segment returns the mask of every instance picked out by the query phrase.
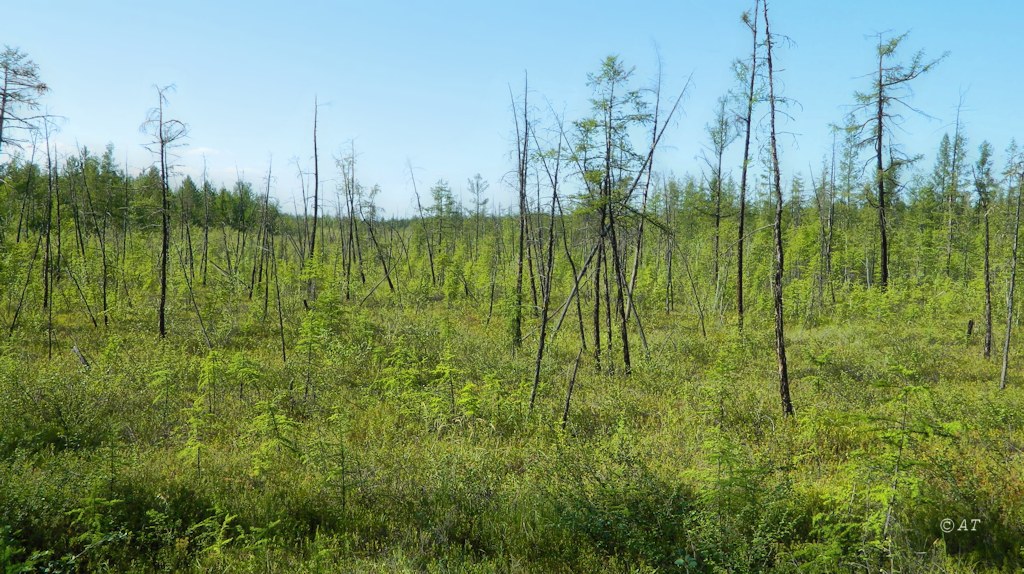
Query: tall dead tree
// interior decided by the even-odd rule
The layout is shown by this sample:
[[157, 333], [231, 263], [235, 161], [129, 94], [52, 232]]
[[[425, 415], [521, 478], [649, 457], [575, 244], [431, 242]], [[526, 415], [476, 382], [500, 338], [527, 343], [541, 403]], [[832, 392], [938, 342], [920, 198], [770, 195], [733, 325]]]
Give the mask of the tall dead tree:
[[[307, 254], [308, 260], [311, 264], [315, 261], [315, 253], [319, 207], [319, 182], [318, 159], [317, 124], [318, 118], [318, 101], [315, 97], [314, 104], [313, 139], [313, 155], [314, 165], [313, 178], [314, 182], [313, 189], [313, 209], [311, 231], [309, 239], [309, 250]], [[307, 295], [308, 299], [307, 306], [315, 300], [316, 294], [314, 278], [310, 277], [307, 287]]]
[[208, 256], [209, 242], [210, 210], [210, 185], [207, 180], [207, 170], [205, 157], [204, 156], [203, 169], [203, 178], [202, 189], [204, 205], [203, 234], [202, 258], [201, 265], [202, 285], [205, 286], [207, 282]]
[[530, 403], [531, 412], [535, 403], [540, 380], [540, 373], [546, 344], [554, 263], [556, 206], [558, 202], [559, 173], [562, 159], [562, 147], [560, 138], [553, 160], [554, 166], [550, 166], [544, 154], [540, 155], [551, 186], [552, 193], [546, 249], [546, 259], [541, 282], [542, 296], [542, 306], [540, 312], [541, 323]]
[[1000, 379], [1000, 389], [1005, 389], [1007, 384], [1009, 350], [1013, 320], [1015, 282], [1020, 228], [1020, 215], [1022, 195], [1024, 195], [1024, 166], [1017, 172], [1018, 186], [1014, 224], [1014, 236], [1012, 248], [1010, 277], [1007, 295], [1007, 315]]
[[407, 165], [410, 175], [416, 201], [418, 215], [425, 237], [427, 247], [431, 278], [431, 285], [433, 286], [437, 284], [435, 265], [434, 248], [432, 236], [432, 232], [429, 227], [425, 218], [421, 200], [416, 181], [411, 161], [407, 161]]
[[744, 295], [743, 291], [746, 202], [748, 174], [750, 159], [750, 147], [752, 128], [753, 109], [755, 101], [755, 85], [757, 74], [758, 34], [758, 16], [759, 0], [755, 0], [755, 5], [752, 18], [750, 12], [745, 12], [742, 17], [744, 24], [750, 29], [752, 36], [752, 48], [750, 62], [743, 77], [749, 77], [749, 86], [745, 94], [745, 114], [742, 119], [745, 136], [740, 187], [738, 222], [737, 253], [737, 314], [738, 330], [742, 333], [744, 322]]
[[170, 238], [169, 175], [168, 152], [176, 143], [187, 135], [187, 129], [184, 123], [173, 119], [165, 119], [164, 108], [167, 103], [166, 93], [174, 86], [156, 87], [158, 95], [158, 106], [150, 111], [148, 119], [143, 125], [143, 130], [150, 130], [155, 140], [149, 144], [150, 150], [159, 155], [161, 196], [161, 220], [160, 291], [158, 313], [159, 336], [163, 339], [166, 335], [166, 323], [165, 319], [167, 288], [167, 270]]
[[528, 156], [529, 121], [528, 116], [528, 79], [524, 76], [524, 89], [522, 117], [522, 126], [520, 123], [514, 96], [512, 97], [513, 115], [515, 123], [517, 147], [517, 164], [519, 207], [519, 226], [515, 299], [513, 313], [513, 349], [520, 348], [522, 341], [522, 314], [523, 272], [528, 211], [527, 196]]
[[380, 187], [375, 185], [370, 191], [368, 200], [365, 206], [360, 203], [359, 210], [360, 216], [366, 226], [370, 239], [382, 268], [385, 278], [392, 293], [396, 291], [392, 276], [392, 268], [389, 262], [390, 258], [389, 253], [386, 253], [376, 235], [374, 225], [377, 218], [377, 209], [374, 203], [374, 198], [380, 191]]
[[768, 2], [765, 0], [763, 6], [768, 77], [770, 118], [770, 146], [772, 169], [772, 184], [775, 202], [775, 215], [773, 227], [775, 252], [772, 285], [775, 315], [775, 333], [782, 408], [784, 415], [789, 416], [794, 412], [790, 394], [788, 369], [784, 337], [783, 296], [782, 282], [784, 265], [783, 256], [782, 225], [783, 203], [776, 133], [776, 98], [774, 89], [773, 42], [769, 24]]
[[49, 122], [44, 122], [45, 139], [47, 162], [47, 194], [46, 219], [44, 224], [45, 242], [42, 270], [43, 292], [42, 309], [48, 309], [51, 301], [51, 283], [50, 279], [52, 266], [51, 245], [51, 231], [53, 224], [53, 210], [55, 190], [55, 184], [57, 177], [55, 162], [51, 154], [50, 141], [50, 127]]

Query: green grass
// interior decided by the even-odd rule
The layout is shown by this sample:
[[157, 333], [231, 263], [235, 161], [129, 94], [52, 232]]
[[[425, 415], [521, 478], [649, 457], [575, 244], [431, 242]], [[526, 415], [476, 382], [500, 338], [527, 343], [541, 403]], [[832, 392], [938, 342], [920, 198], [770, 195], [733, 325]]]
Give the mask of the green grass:
[[[826, 320], [788, 332], [796, 418], [781, 417], [770, 327], [755, 321], [741, 339], [728, 320], [710, 322], [707, 340], [701, 337], [693, 315], [644, 310], [650, 354], [635, 342], [633, 375], [597, 372], [585, 352], [566, 429], [560, 423], [567, 381], [579, 346], [570, 315], [545, 360], [537, 408], [528, 410], [537, 325], [528, 319], [524, 349], [513, 356], [501, 311], [487, 324], [485, 304], [464, 300], [427, 302], [413, 293], [372, 296], [363, 307], [339, 300], [328, 282], [314, 311], [305, 314], [297, 297], [286, 300], [288, 361], [282, 362], [273, 315], [223, 286], [198, 291], [216, 349], [209, 353], [184, 296], [172, 306], [169, 339], [156, 341], [149, 298], [114, 309], [110, 328], [95, 328], [66, 307], [56, 315], [57, 346], [48, 360], [45, 323], [35, 310], [0, 352], [0, 557], [7, 571], [442, 572], [928, 572], [1019, 571], [1024, 561], [1024, 402], [1018, 375], [1004, 392], [997, 391], [997, 364], [981, 359], [980, 338], [962, 334], [963, 297], [932, 297], [922, 290], [847, 293]], [[975, 531], [943, 533], [942, 519], [980, 519]], [[86, 370], [69, 350], [75, 342], [93, 362]]]

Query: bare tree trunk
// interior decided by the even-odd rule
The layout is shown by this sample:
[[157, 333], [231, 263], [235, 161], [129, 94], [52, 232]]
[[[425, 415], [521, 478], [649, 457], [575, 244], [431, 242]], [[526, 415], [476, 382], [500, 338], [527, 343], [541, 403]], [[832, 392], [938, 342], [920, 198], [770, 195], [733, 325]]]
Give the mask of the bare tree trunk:
[[[547, 246], [547, 257], [545, 265], [545, 275], [548, 279], [542, 282], [542, 295], [541, 322], [537, 354], [534, 372], [534, 377], [530, 401], [530, 410], [532, 411], [536, 398], [537, 391], [539, 386], [540, 374], [547, 336], [547, 327], [549, 320], [548, 312], [550, 307], [551, 281], [554, 265], [554, 242], [555, 212], [557, 197], [557, 165], [552, 180], [552, 196]], [[555, 159], [560, 163], [560, 158]]]
[[668, 231], [662, 234], [666, 249], [665, 254], [666, 272], [665, 309], [666, 313], [671, 313], [674, 308], [674, 295], [673, 272], [672, 266], [673, 262], [674, 246], [674, 233], [676, 201], [675, 195], [671, 192], [669, 187], [666, 186], [665, 193], [665, 221]]
[[558, 207], [562, 234], [563, 246], [574, 278], [576, 278], [573, 290], [575, 297], [576, 308], [578, 320], [578, 325], [581, 343], [581, 347], [585, 350], [587, 349], [584, 320], [583, 321], [582, 304], [578, 295], [578, 290], [579, 282], [583, 275], [583, 272], [577, 273], [577, 267], [573, 258], [569, 244], [565, 223], [564, 213], [559, 199], [555, 199]]
[[951, 278], [951, 260], [955, 235], [956, 211], [956, 203], [959, 196], [959, 186], [960, 174], [959, 170], [961, 141], [961, 129], [960, 114], [963, 103], [962, 99], [957, 108], [954, 136], [952, 144], [952, 155], [950, 167], [950, 177], [948, 197], [948, 231], [946, 251], [946, 275]]
[[835, 305], [835, 294], [832, 273], [832, 257], [835, 210], [835, 143], [833, 142], [832, 162], [830, 172], [830, 179], [828, 201], [828, 220], [825, 250], [825, 272], [832, 304]]
[[203, 233], [203, 240], [201, 269], [202, 279], [202, 285], [205, 286], [207, 282], [208, 256], [209, 240], [210, 212], [210, 199], [207, 179], [206, 162], [204, 157], [203, 182], [204, 214]]
[[1013, 248], [1012, 246], [1011, 269], [1009, 287], [1007, 295], [1007, 318], [1003, 349], [1000, 383], [1000, 389], [1005, 389], [1007, 385], [1008, 365], [1009, 352], [1013, 319], [1015, 283], [1020, 226], [1021, 197], [1024, 192], [1024, 170], [1018, 176], [1018, 191], [1016, 204]]
[[684, 268], [691, 287], [691, 291], [698, 313], [699, 324], [703, 338], [707, 340], [707, 335], [705, 323], [705, 315], [703, 305], [696, 289], [696, 283], [691, 272], [689, 265], [688, 257], [684, 253], [683, 258]]
[[525, 251], [527, 205], [526, 193], [527, 181], [529, 123], [528, 114], [528, 80], [524, 80], [523, 124], [520, 132], [518, 115], [515, 111], [515, 102], [513, 97], [513, 107], [517, 136], [518, 173], [519, 193], [519, 227], [517, 267], [513, 335], [513, 349], [519, 348], [522, 341], [522, 311], [523, 271]]
[[[791, 416], [794, 412], [790, 395], [788, 370], [784, 336], [783, 297], [782, 281], [784, 265], [783, 257], [782, 224], [783, 203], [780, 179], [780, 171], [777, 146], [775, 116], [776, 101], [774, 90], [772, 51], [773, 43], [769, 25], [768, 2], [764, 1], [765, 30], [767, 51], [767, 62], [769, 86], [770, 120], [770, 139], [775, 205], [774, 233], [775, 255], [773, 279], [772, 283], [775, 314], [775, 330], [782, 408], [784, 415]], [[887, 276], [883, 271], [883, 278]]]
[[434, 250], [432, 238], [432, 233], [427, 225], [423, 212], [422, 204], [417, 188], [416, 181], [411, 162], [409, 162], [408, 166], [416, 200], [418, 213], [422, 228], [424, 231], [427, 246], [431, 277], [431, 286], [436, 285], [437, 281], [434, 258]]
[[[282, 362], [286, 364], [287, 358], [283, 322], [283, 314], [279, 279], [278, 264], [278, 257], [272, 256], [272, 265], [274, 276], [278, 319], [279, 333], [281, 345], [282, 358]], [[271, 234], [271, 252], [274, 253], [274, 238]]]
[[253, 264], [250, 276], [249, 291], [249, 299], [251, 300], [258, 282], [263, 282], [263, 269], [264, 263], [267, 253], [267, 240], [269, 209], [269, 197], [272, 178], [272, 160], [268, 166], [267, 181], [264, 196], [261, 203], [261, 208], [260, 221], [254, 246], [256, 246], [253, 259]]
[[195, 296], [192, 286], [192, 282], [185, 264], [184, 258], [179, 247], [178, 249], [179, 261], [189, 294], [190, 301], [196, 314], [198, 320], [206, 343], [208, 348], [212, 350], [213, 346], [204, 322], [198, 305]]
[[880, 235], [880, 279], [879, 286], [882, 291], [886, 290], [888, 286], [889, 271], [888, 266], [888, 237], [887, 233], [885, 179], [885, 172], [883, 163], [884, 109], [885, 98], [884, 93], [885, 88], [883, 63], [884, 55], [880, 44], [879, 49], [879, 60], [877, 86], [878, 94], [876, 117], [875, 149], [876, 155], [876, 176], [878, 211]]
[[[602, 260], [604, 259], [604, 238], [603, 233], [598, 239], [596, 250], [596, 257], [594, 270], [593, 285], [594, 308], [593, 309], [594, 349], [595, 367], [599, 372], [601, 368], [601, 275]], [[604, 226], [604, 213], [601, 209], [601, 216], [600, 227], [603, 232]]]
[[356, 207], [357, 184], [355, 174], [355, 156], [354, 139], [352, 142], [350, 171], [349, 178], [349, 193], [348, 197], [350, 218], [349, 223], [349, 228], [350, 242], [354, 241], [355, 251], [358, 264], [358, 268], [361, 284], [365, 285], [366, 281], [358, 227], [358, 222], [355, 217]]
[[988, 205], [983, 205], [984, 211], [984, 275], [985, 297], [985, 331], [983, 355], [987, 359], [991, 358], [992, 342], [993, 338], [992, 315], [992, 293], [990, 263], [990, 238], [989, 215]]
[[[314, 158], [314, 178], [313, 211], [312, 226], [309, 241], [309, 249], [308, 258], [311, 263], [315, 260], [315, 251], [318, 220], [319, 198], [318, 144], [317, 139], [318, 102], [315, 98], [314, 108], [313, 144]], [[307, 286], [307, 296], [310, 304], [316, 300], [316, 293], [315, 282], [311, 276]]]
[[571, 400], [576, 380], [579, 365], [584, 349], [581, 347], [575, 360], [567, 391], [563, 412], [561, 424], [562, 429], [564, 430], [567, 424]]
[[8, 337], [13, 336], [24, 303], [26, 292], [31, 281], [33, 268], [39, 253], [40, 246], [45, 234], [41, 232], [38, 237], [30, 263], [25, 282], [21, 291], [18, 304], [15, 308], [11, 324], [8, 331]]
[[742, 169], [740, 185], [740, 200], [738, 220], [737, 257], [737, 296], [738, 330], [742, 333], [744, 324], [744, 299], [743, 295], [745, 230], [746, 198], [752, 126], [752, 117], [755, 95], [755, 86], [757, 67], [757, 57], [758, 43], [757, 36], [758, 4], [759, 0], [755, 0], [753, 22], [748, 24], [752, 33], [753, 45], [751, 56], [749, 87], [747, 95], [747, 108], [744, 120], [745, 136]]
[[619, 317], [620, 325], [620, 336], [623, 349], [623, 361], [626, 375], [631, 374], [631, 360], [627, 326], [626, 307], [623, 293], [625, 280], [618, 247], [613, 210], [610, 210], [610, 233], [614, 270], [616, 278], [616, 305]]
[[370, 238], [380, 263], [390, 290], [393, 294], [395, 291], [395, 287], [392, 281], [391, 274], [391, 270], [384, 252], [376, 237], [372, 222], [364, 217], [363, 219], [369, 233]]
[[[532, 299], [532, 310], [535, 317], [540, 306], [539, 302], [537, 285], [533, 254], [535, 242], [530, 239], [531, 234], [530, 230], [531, 226], [528, 215], [523, 218], [526, 223], [526, 235], [528, 239], [526, 242], [526, 260], [525, 265], [528, 272], [529, 281]], [[540, 254], [538, 254], [537, 261], [538, 266], [540, 263]], [[528, 210], [528, 202], [527, 204], [527, 212]]]
[[164, 338], [166, 334], [166, 322], [165, 318], [167, 287], [167, 273], [169, 242], [170, 237], [169, 220], [168, 180], [166, 152], [166, 138], [164, 132], [163, 109], [164, 97], [161, 91], [159, 97], [159, 120], [158, 127], [160, 151], [161, 183], [161, 196], [162, 237], [160, 263], [160, 295], [158, 312], [159, 332], [160, 338]]
[[55, 167], [51, 158], [51, 153], [49, 143], [49, 132], [47, 128], [46, 144], [47, 146], [47, 206], [46, 211], [44, 256], [42, 269], [43, 293], [43, 302], [42, 307], [45, 311], [49, 306], [51, 297], [50, 290], [50, 270], [52, 265], [51, 258], [51, 231], [53, 215]]

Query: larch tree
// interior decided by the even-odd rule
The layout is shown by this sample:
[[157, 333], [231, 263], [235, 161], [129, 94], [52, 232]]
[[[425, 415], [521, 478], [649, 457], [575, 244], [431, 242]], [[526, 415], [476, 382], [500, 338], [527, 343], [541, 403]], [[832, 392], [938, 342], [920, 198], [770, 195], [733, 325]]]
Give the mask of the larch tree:
[[705, 128], [710, 144], [709, 149], [711, 157], [704, 153], [703, 158], [711, 172], [707, 182], [711, 198], [714, 226], [713, 249], [713, 287], [718, 290], [720, 270], [720, 250], [721, 229], [723, 214], [723, 183], [724, 175], [723, 166], [725, 151], [738, 134], [735, 130], [727, 112], [728, 99], [722, 96], [717, 102], [713, 119]]
[[[945, 196], [947, 212], [946, 273], [947, 277], [952, 277], [952, 256], [956, 239], [957, 224], [962, 218], [963, 207], [968, 202], [961, 192], [961, 179], [965, 169], [965, 154], [967, 143], [962, 131], [962, 124], [960, 118], [960, 107], [958, 106], [954, 135], [951, 144], [944, 136], [945, 156], [942, 156], [942, 146], [940, 146], [940, 158], [944, 160], [946, 172], [942, 178], [943, 185], [940, 189]], [[966, 254], [963, 261], [966, 267]]]
[[484, 179], [478, 172], [474, 177], [467, 180], [467, 186], [473, 199], [473, 218], [474, 236], [472, 253], [475, 258], [479, 252], [479, 246], [481, 238], [481, 228], [489, 198], [483, 197], [489, 186], [489, 182]]
[[40, 79], [38, 67], [27, 55], [16, 48], [6, 46], [0, 53], [0, 73], [2, 77], [0, 85], [0, 152], [7, 145], [19, 146], [21, 141], [13, 135], [13, 130], [28, 130], [34, 128], [34, 122], [42, 117], [32, 113], [39, 108], [39, 98], [48, 91], [47, 85]]
[[[923, 51], [918, 51], [908, 63], [891, 62], [908, 33], [887, 39], [879, 33], [876, 51], [877, 69], [873, 74], [872, 88], [866, 92], [855, 92], [857, 106], [853, 115], [863, 114], [867, 117], [859, 123], [853, 123], [853, 129], [862, 136], [861, 145], [871, 145], [874, 151], [874, 185], [876, 190], [875, 205], [878, 214], [880, 267], [879, 287], [885, 291], [889, 282], [889, 247], [887, 207], [891, 200], [892, 173], [907, 160], [895, 153], [892, 143], [892, 127], [899, 124], [901, 119], [900, 108], [917, 112], [907, 101], [910, 82], [935, 67], [946, 55], [926, 62]], [[887, 150], [889, 154], [889, 165], [885, 162]]]

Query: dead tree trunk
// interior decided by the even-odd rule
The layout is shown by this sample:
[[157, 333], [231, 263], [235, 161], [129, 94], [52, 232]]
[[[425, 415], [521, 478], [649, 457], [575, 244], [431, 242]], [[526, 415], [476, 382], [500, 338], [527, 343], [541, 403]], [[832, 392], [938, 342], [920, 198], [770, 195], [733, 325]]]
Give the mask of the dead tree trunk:
[[[314, 175], [313, 213], [309, 245], [308, 259], [311, 264], [315, 261], [315, 252], [318, 220], [319, 198], [318, 144], [317, 139], [318, 100], [315, 97], [314, 107], [313, 143]], [[314, 279], [310, 277], [307, 287], [307, 295], [308, 301], [307, 306], [316, 300], [316, 291]]]
[[993, 333], [992, 324], [992, 293], [990, 261], [990, 228], [991, 190], [995, 185], [991, 172], [991, 145], [984, 141], [979, 148], [979, 157], [974, 173], [974, 183], [983, 217], [983, 252], [985, 299], [984, 317], [985, 321], [985, 333], [983, 353], [985, 358], [989, 359], [991, 355]]
[[151, 150], [158, 154], [160, 165], [161, 211], [160, 291], [158, 309], [158, 323], [159, 335], [162, 340], [166, 335], [167, 272], [170, 238], [169, 174], [168, 151], [177, 141], [185, 136], [187, 132], [186, 126], [178, 120], [168, 120], [164, 118], [164, 107], [167, 102], [166, 94], [168, 87], [158, 88], [158, 107], [150, 111], [146, 126], [152, 129], [156, 139]]
[[513, 349], [520, 348], [522, 340], [522, 319], [523, 271], [525, 251], [527, 207], [527, 178], [529, 125], [528, 114], [528, 81], [524, 79], [523, 120], [522, 127], [520, 125], [514, 99], [512, 103], [517, 137], [517, 148], [519, 195], [519, 227], [515, 303], [513, 322]]
[[416, 181], [411, 162], [409, 162], [408, 166], [416, 200], [418, 214], [422, 229], [424, 231], [427, 247], [431, 278], [431, 286], [437, 285], [434, 256], [434, 250], [432, 237], [432, 233], [428, 226], [424, 215], [421, 201], [417, 186]]
[[1007, 295], [1007, 318], [1003, 349], [1000, 383], [1000, 389], [1005, 389], [1007, 385], [1008, 365], [1008, 360], [1013, 319], [1015, 283], [1020, 226], [1021, 197], [1024, 192], [1024, 170], [1018, 174], [1018, 191], [1016, 205], [1014, 231], [1014, 237], [1011, 260], [1011, 269], [1009, 287]]
[[206, 163], [204, 157], [203, 185], [204, 210], [202, 260], [201, 265], [202, 285], [206, 287], [207, 279], [208, 259], [209, 237], [210, 215], [210, 197], [207, 179]]
[[751, 56], [749, 83], [746, 111], [744, 122], [745, 135], [740, 187], [737, 247], [737, 296], [738, 330], [742, 333], [744, 324], [744, 295], [743, 290], [746, 199], [752, 125], [752, 118], [755, 95], [755, 85], [757, 69], [758, 33], [758, 0], [756, 0], [752, 22], [748, 14], [744, 16], [744, 21], [751, 30], [753, 46]]
[[555, 197], [557, 193], [557, 167], [552, 191], [553, 195], [550, 213], [550, 219], [548, 231], [547, 252], [545, 267], [545, 275], [548, 279], [542, 283], [542, 306], [540, 316], [541, 322], [537, 354], [534, 372], [534, 377], [530, 401], [530, 410], [532, 411], [535, 401], [540, 379], [540, 374], [547, 336], [547, 328], [549, 320], [550, 297], [551, 293], [551, 279], [554, 267], [554, 255]]
[[790, 395], [788, 370], [784, 336], [783, 297], [782, 281], [784, 265], [783, 258], [782, 225], [783, 203], [780, 179], [780, 173], [776, 134], [775, 112], [776, 108], [776, 99], [774, 91], [774, 85], [772, 51], [773, 45], [769, 24], [768, 9], [768, 2], [765, 0], [764, 7], [765, 30], [767, 53], [767, 63], [769, 87], [770, 121], [770, 144], [772, 165], [773, 187], [775, 202], [774, 237], [775, 255], [772, 286], [775, 312], [775, 333], [779, 375], [780, 379], [780, 392], [783, 414], [790, 417], [794, 412]]

